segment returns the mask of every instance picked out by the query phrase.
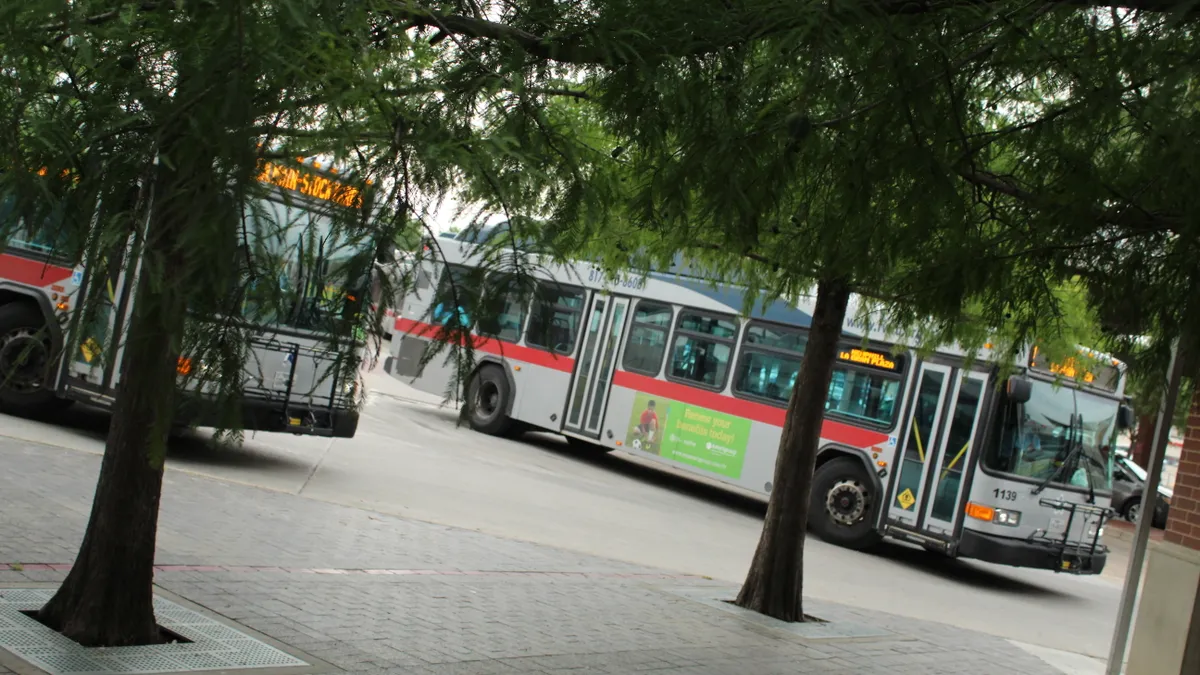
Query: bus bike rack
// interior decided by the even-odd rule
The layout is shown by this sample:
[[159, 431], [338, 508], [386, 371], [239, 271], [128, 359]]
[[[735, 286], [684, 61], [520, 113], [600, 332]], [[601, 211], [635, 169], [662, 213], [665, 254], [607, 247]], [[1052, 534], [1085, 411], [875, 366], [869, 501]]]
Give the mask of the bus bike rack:
[[[1099, 543], [1101, 532], [1105, 523], [1113, 516], [1114, 512], [1111, 508], [1087, 504], [1082, 504], [1053, 499], [1039, 499], [1039, 505], [1052, 508], [1056, 512], [1067, 511], [1069, 515], [1061, 536], [1049, 536], [1046, 530], [1038, 529], [1026, 540], [1032, 543], [1046, 545], [1058, 551], [1058, 562], [1054, 571], [1075, 574], [1093, 573], [1090, 562], [1085, 569], [1085, 557], [1107, 552], [1107, 547]], [[1082, 517], [1084, 524], [1083, 534], [1072, 541], [1071, 534], [1077, 515]], [[1094, 516], [1096, 520], [1094, 533], [1089, 536], [1086, 530], [1088, 519]]]
[[[259, 386], [243, 386], [243, 394], [252, 394], [266, 401], [282, 404], [282, 413], [286, 432], [323, 436], [333, 436], [333, 423], [336, 407], [342, 357], [341, 353], [330, 350], [302, 346], [298, 343], [264, 338], [251, 338], [248, 343], [265, 351], [286, 354], [289, 367], [286, 382], [281, 393], [278, 382], [273, 381], [268, 387], [266, 377], [250, 377], [251, 381], [258, 380]], [[304, 412], [298, 414], [293, 412], [292, 394], [295, 390], [295, 381], [297, 365], [300, 356], [312, 356], [317, 363], [331, 359], [333, 372], [328, 389], [328, 404], [321, 406], [304, 406]], [[308, 395], [315, 397], [318, 391], [314, 388]], [[259, 367], [262, 374], [260, 359]]]

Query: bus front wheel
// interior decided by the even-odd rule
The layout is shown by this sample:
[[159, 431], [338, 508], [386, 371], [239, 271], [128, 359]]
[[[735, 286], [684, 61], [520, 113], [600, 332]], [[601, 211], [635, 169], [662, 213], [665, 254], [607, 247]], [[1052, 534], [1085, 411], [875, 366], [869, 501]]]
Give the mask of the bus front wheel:
[[51, 364], [52, 348], [42, 313], [30, 305], [17, 303], [0, 306], [0, 410], [30, 416], [44, 415], [65, 406], [69, 401], [57, 398], [54, 391], [44, 386], [45, 375]]
[[476, 431], [492, 435], [504, 435], [512, 426], [512, 419], [506, 414], [511, 398], [511, 388], [503, 372], [497, 366], [484, 366], [475, 373], [468, 388], [468, 401], [469, 405], [468, 418], [470, 426]]
[[812, 487], [809, 518], [810, 526], [822, 539], [845, 547], [860, 550], [872, 547], [882, 539], [871, 522], [876, 496], [873, 484], [859, 460], [848, 457], [839, 457], [824, 464], [815, 472]]

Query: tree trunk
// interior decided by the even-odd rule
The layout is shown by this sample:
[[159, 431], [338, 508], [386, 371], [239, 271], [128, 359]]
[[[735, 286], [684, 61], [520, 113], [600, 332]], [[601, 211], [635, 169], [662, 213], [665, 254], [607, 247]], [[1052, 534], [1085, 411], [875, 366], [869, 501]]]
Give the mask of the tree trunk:
[[739, 606], [786, 621], [803, 621], [803, 556], [812, 482], [824, 410], [850, 294], [845, 281], [822, 281], [817, 288], [816, 304], [806, 349], [790, 400], [781, 437], [772, 490], [763, 529], [749, 573], [736, 600]]
[[155, 173], [155, 193], [163, 196], [154, 206], [146, 235], [143, 261], [121, 367], [121, 376], [89, 522], [79, 554], [65, 582], [38, 615], [43, 622], [84, 646], [121, 646], [162, 642], [153, 611], [153, 567], [167, 433], [173, 419], [179, 343], [183, 333], [185, 314], [183, 292], [186, 256], [179, 245], [180, 233], [187, 225], [189, 195], [196, 188], [187, 186], [178, 169], [172, 169], [163, 161]]
[[1131, 452], [1133, 461], [1144, 468], [1148, 467], [1153, 443], [1153, 432], [1156, 422], [1156, 414], [1145, 414], [1138, 418], [1134, 434], [1133, 445]]

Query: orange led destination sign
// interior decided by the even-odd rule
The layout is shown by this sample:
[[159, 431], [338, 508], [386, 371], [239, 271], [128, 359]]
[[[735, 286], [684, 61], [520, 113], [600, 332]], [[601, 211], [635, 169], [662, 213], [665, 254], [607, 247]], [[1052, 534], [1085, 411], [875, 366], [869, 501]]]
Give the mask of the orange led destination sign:
[[1095, 375], [1089, 371], [1083, 371], [1081, 376], [1077, 369], [1073, 358], [1068, 358], [1066, 362], [1062, 363], [1050, 363], [1049, 370], [1064, 377], [1073, 379], [1080, 377], [1086, 383], [1093, 383], [1095, 379]]
[[838, 360], [893, 371], [897, 369], [897, 364], [895, 360], [882, 353], [870, 350], [855, 348], [839, 351]]
[[297, 168], [264, 161], [257, 180], [289, 190], [295, 191], [310, 197], [354, 208], [361, 207], [362, 195], [359, 189], [322, 176], [302, 171]]
[[1118, 362], [1113, 360], [1113, 365], [1102, 363], [1095, 363], [1098, 374], [1080, 366], [1074, 357], [1069, 357], [1061, 362], [1050, 362], [1044, 366], [1039, 357], [1039, 349], [1035, 346], [1032, 351], [1029, 364], [1031, 368], [1043, 370], [1070, 379], [1074, 379], [1112, 391], [1115, 389], [1120, 377], [1120, 370], [1115, 366]]

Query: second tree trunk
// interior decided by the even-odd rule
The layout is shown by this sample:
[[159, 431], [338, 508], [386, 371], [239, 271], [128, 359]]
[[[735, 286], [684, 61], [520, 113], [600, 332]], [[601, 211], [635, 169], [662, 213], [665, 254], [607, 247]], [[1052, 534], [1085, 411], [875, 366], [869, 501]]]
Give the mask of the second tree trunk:
[[761, 536], [747, 577], [736, 600], [737, 605], [786, 621], [803, 621], [803, 555], [813, 476], [826, 400], [850, 295], [847, 285], [840, 281], [825, 281], [818, 284], [815, 308], [807, 345], [790, 399], [781, 436], [772, 490]]

